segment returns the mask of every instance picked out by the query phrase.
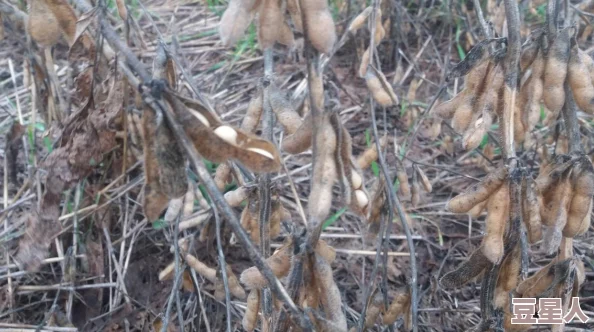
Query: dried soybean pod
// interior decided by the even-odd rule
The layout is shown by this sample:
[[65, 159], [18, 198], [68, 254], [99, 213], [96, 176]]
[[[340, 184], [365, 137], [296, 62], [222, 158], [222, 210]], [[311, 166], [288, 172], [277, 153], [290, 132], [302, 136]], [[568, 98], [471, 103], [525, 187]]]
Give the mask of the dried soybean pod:
[[126, 5], [124, 0], [116, 0], [116, 2], [118, 13], [120, 17], [123, 21], [126, 21], [127, 19], [128, 14]]
[[224, 45], [228, 47], [234, 45], [238, 40], [242, 38], [245, 32], [252, 20], [253, 15], [247, 7], [243, 0], [231, 0], [227, 8], [221, 18], [219, 25], [219, 35]]
[[379, 45], [385, 36], [385, 31], [382, 24], [382, 12], [380, 8], [378, 7], [376, 11], [376, 15], [375, 16], [376, 22], [374, 38], [374, 43], [377, 47]]
[[536, 191], [536, 183], [532, 178], [528, 177], [525, 183], [525, 187], [522, 191], [522, 208], [523, 220], [527, 230], [528, 239], [531, 244], [538, 242], [542, 237], [542, 228], [539, 207]]
[[[277, 277], [283, 277], [287, 275], [290, 269], [292, 253], [292, 244], [290, 240], [280, 248], [275, 251], [273, 255], [266, 259], [266, 262]], [[254, 266], [243, 271], [240, 277], [240, 281], [245, 285], [247, 289], [261, 289], [267, 286], [268, 282], [258, 269]]]
[[350, 24], [347, 30], [348, 32], [352, 32], [353, 33], [364, 26], [365, 25], [370, 14], [371, 14], [372, 8], [370, 5], [369, 7], [365, 8], [361, 13], [356, 16]]
[[398, 317], [406, 313], [407, 307], [411, 300], [409, 292], [403, 293], [398, 293], [386, 311], [382, 316], [382, 323], [385, 325], [390, 325], [394, 323]]
[[297, 112], [293, 108], [290, 102], [283, 96], [281, 91], [275, 87], [270, 88], [270, 99], [269, 101], [272, 109], [276, 115], [278, 120], [284, 128], [286, 135], [293, 135], [303, 125], [303, 121]]
[[[525, 298], [536, 297], [544, 292], [550, 286], [554, 279], [555, 275], [555, 268], [556, 262], [554, 261], [552, 265], [548, 265], [543, 268], [543, 274], [537, 273], [531, 278], [527, 279], [522, 283], [518, 287], [518, 289], [522, 288], [523, 292], [521, 296]], [[526, 286], [522, 287], [524, 283], [530, 281]], [[533, 280], [529, 280], [535, 277], [538, 277]]]
[[303, 27], [302, 22], [301, 11], [299, 5], [299, 0], [287, 0], [286, 4], [287, 8], [288, 11], [290, 15], [296, 30], [299, 32], [303, 32]]
[[487, 73], [491, 66], [491, 61], [483, 61], [482, 63], [476, 66], [471, 69], [466, 77], [464, 84], [464, 90], [462, 91], [467, 91], [471, 93], [476, 93], [476, 90], [484, 83], [484, 79]]
[[550, 46], [546, 61], [544, 75], [544, 102], [547, 108], [556, 116], [561, 110], [565, 101], [564, 83], [567, 75], [570, 50], [570, 37], [569, 33], [570, 27], [560, 30]]
[[282, 149], [288, 153], [293, 154], [298, 154], [303, 152], [310, 148], [312, 144], [313, 128], [311, 113], [308, 113], [303, 120], [301, 126], [297, 129], [295, 133], [284, 138], [281, 145]]
[[367, 310], [364, 324], [365, 328], [371, 328], [375, 325], [378, 315], [385, 310], [382, 294], [379, 291], [376, 295], [371, 298]]
[[27, 22], [27, 29], [32, 39], [43, 47], [51, 47], [57, 43], [61, 35], [61, 29], [57, 19], [53, 14], [48, 5], [46, 0], [32, 0], [30, 4], [29, 15]]
[[335, 249], [331, 246], [327, 244], [327, 242], [323, 240], [319, 240], [317, 244], [316, 245], [315, 251], [317, 255], [321, 256], [323, 258], [330, 264], [334, 261], [336, 257], [336, 253]]
[[273, 46], [275, 42], [279, 39], [282, 30], [283, 16], [281, 10], [279, 0], [262, 0], [259, 12], [259, 16], [258, 39], [260, 48], [265, 49]]
[[316, 160], [313, 171], [312, 186], [308, 200], [308, 215], [314, 223], [322, 222], [327, 218], [330, 211], [332, 200], [332, 187], [337, 178], [337, 166], [334, 158], [337, 147], [337, 136], [328, 118], [329, 114], [324, 114], [321, 125], [318, 131], [316, 139], [317, 144], [315, 148], [316, 152]]
[[419, 186], [418, 176], [417, 172], [413, 171], [413, 175], [411, 185], [411, 203], [413, 207], [417, 207], [420, 200], [420, 184]]
[[261, 116], [263, 108], [263, 94], [261, 89], [258, 89], [257, 93], [255, 98], [252, 98], [247, 108], [245, 116], [242, 121], [241, 128], [247, 132], [252, 133], [255, 131], [260, 121]]
[[446, 289], [454, 289], [462, 286], [479, 275], [490, 263], [483, 253], [482, 248], [478, 248], [469, 258], [454, 270], [444, 275], [439, 282]]
[[172, 279], [173, 275], [174, 277], [175, 267], [175, 262], [173, 262], [168, 265], [160, 272], [158, 277], [159, 281], [163, 281]]
[[568, 211], [571, 200], [572, 185], [566, 179], [567, 184], [563, 186], [560, 199], [556, 201], [547, 202], [548, 205], [553, 205], [553, 207], [548, 209], [553, 213], [552, 221], [553, 220], [552, 224], [547, 228], [544, 235], [543, 246], [544, 249], [549, 255], [555, 253], [558, 249], [562, 240], [562, 231], [567, 223]]
[[155, 152], [159, 167], [159, 179], [162, 192], [171, 198], [175, 198], [182, 197], [188, 191], [188, 187], [186, 171], [186, 161], [185, 156], [181, 150], [172, 132], [167, 123], [162, 122], [156, 130]]
[[519, 278], [521, 263], [521, 257], [519, 247], [517, 244], [512, 251], [502, 263], [495, 291], [494, 303], [496, 308], [505, 308], [505, 306], [508, 302], [509, 294], [517, 285]]
[[[384, 107], [392, 106], [394, 103], [394, 99], [390, 96], [394, 93], [391, 90], [391, 93], [385, 89], [380, 80], [373, 70], [368, 70], [365, 76], [367, 86], [373, 97], [376, 102], [380, 105]], [[388, 84], [387, 87], [388, 89], [392, 89]]]
[[334, 46], [337, 38], [333, 19], [328, 7], [327, 0], [303, 0], [300, 2], [303, 6], [302, 10], [305, 17], [308, 37], [313, 47], [321, 53], [329, 54]]
[[358, 72], [360, 78], [365, 78], [368, 68], [370, 60], [369, 58], [370, 52], [370, 48], [367, 48], [364, 52], [361, 58], [361, 61]]
[[554, 226], [558, 218], [558, 213], [561, 206], [561, 202], [564, 198], [565, 195], [571, 192], [571, 184], [568, 176], [564, 176], [560, 181], [557, 181], [556, 185], [550, 190], [544, 192], [541, 190], [542, 195], [540, 207], [541, 221], [544, 225], [549, 226]]
[[594, 87], [590, 75], [588, 74], [588, 67], [586, 63], [582, 61], [583, 57], [580, 56], [578, 46], [574, 45], [572, 48], [568, 65], [567, 79], [570, 86], [576, 103], [580, 109], [590, 114], [594, 113]]
[[[376, 144], [372, 142], [371, 146], [362, 153], [357, 157], [356, 164], [359, 168], [363, 170], [368, 168], [371, 166], [372, 162], [377, 160], [378, 156], [378, 152]], [[388, 140], [388, 136], [384, 136], [380, 138], [380, 147], [383, 149], [387, 144]]]
[[585, 63], [589, 73], [592, 84], [594, 84], [594, 60], [591, 58], [589, 54], [584, 51], [580, 49], [578, 49], [578, 53], [580, 58], [583, 63]]
[[283, 21], [281, 26], [281, 30], [278, 37], [277, 42], [288, 47], [292, 47], [293, 46], [295, 42], [295, 38], [292, 30], [288, 23], [285, 21]]
[[220, 191], [224, 190], [227, 184], [231, 183], [231, 166], [227, 163], [226, 162], [218, 165], [216, 171], [215, 170], [214, 180], [217, 187]]
[[184, 257], [189, 266], [206, 279], [214, 283], [218, 282], [217, 281], [217, 272], [215, 269], [208, 266], [202, 262], [198, 260], [195, 256], [189, 254], [185, 254]]
[[429, 193], [433, 192], [432, 191], [432, 185], [429, 179], [425, 173], [421, 168], [417, 166], [416, 169], [416, 170], [419, 175], [420, 179], [425, 191]]
[[[246, 299], [246, 295], [245, 291], [241, 285], [240, 285], [236, 275], [235, 274], [232, 270], [230, 265], [226, 263], [226, 268], [228, 279], [228, 284], [230, 292], [233, 296], [241, 300]], [[223, 283], [222, 276], [219, 279], [219, 280], [221, 284]]]
[[182, 208], [184, 199], [182, 198], [175, 198], [170, 200], [166, 211], [164, 217], [164, 221], [168, 224], [170, 224], [174, 222], [176, 217], [179, 215]]
[[473, 108], [471, 103], [462, 103], [455, 111], [451, 120], [451, 124], [454, 130], [459, 133], [463, 133], [467, 130], [471, 123], [473, 112]]
[[459, 93], [451, 99], [441, 103], [432, 110], [434, 114], [444, 119], [451, 119], [459, 108], [463, 105], [467, 105], [470, 106], [472, 99], [472, 90], [466, 89]]
[[521, 72], [523, 73], [532, 65], [538, 54], [540, 49], [540, 44], [539, 40], [532, 40], [528, 46], [522, 49], [520, 60], [520, 64]]
[[548, 274], [551, 267], [555, 262], [555, 259], [548, 264], [540, 269], [535, 274], [521, 282], [516, 288], [516, 292], [523, 297], [527, 297], [528, 296], [524, 296], [526, 292], [536, 284], [538, 280], [547, 275]]
[[476, 218], [480, 217], [480, 216], [486, 207], [488, 200], [486, 200], [480, 203], [479, 203], [469, 210], [468, 213], [471, 217], [476, 219]]
[[506, 180], [499, 188], [489, 199], [487, 206], [488, 213], [485, 222], [485, 236], [483, 237], [482, 246], [483, 253], [488, 260], [495, 264], [499, 263], [503, 255], [504, 247], [503, 239], [505, 229], [509, 216], [509, 187]]
[[250, 332], [254, 330], [257, 325], [260, 302], [259, 290], [253, 288], [250, 292], [247, 298], [246, 309], [245, 313], [242, 320], [242, 326], [246, 331]]
[[588, 229], [590, 221], [590, 217], [592, 206], [592, 198], [594, 195], [594, 174], [591, 170], [591, 163], [590, 167], [581, 171], [573, 180], [573, 195], [569, 206], [567, 223], [563, 229], [563, 236], [568, 237], [574, 237], [582, 234], [580, 230], [585, 231]]
[[491, 41], [491, 40], [486, 39], [479, 42], [475, 45], [472, 48], [468, 53], [465, 58], [453, 67], [448, 74], [447, 79], [449, 81], [459, 77], [465, 76], [473, 69], [481, 65], [484, 61], [488, 59], [489, 53], [486, 47]]
[[345, 316], [342, 309], [342, 301], [340, 292], [334, 280], [332, 270], [329, 263], [322, 257], [316, 254], [315, 256], [314, 271], [314, 276], [320, 292], [320, 297], [327, 319], [342, 331], [346, 331], [347, 327], [346, 317]]
[[466, 213], [473, 207], [479, 203], [485, 201], [494, 192], [500, 188], [508, 174], [508, 170], [505, 166], [501, 166], [490, 173], [482, 180], [480, 182], [473, 185], [466, 191], [451, 199], [446, 205], [446, 209], [455, 213]]
[[143, 207], [144, 213], [149, 222], [155, 222], [167, 206], [169, 201], [168, 197], [163, 193], [159, 179], [159, 164], [155, 150], [156, 122], [155, 115], [152, 110], [148, 109], [144, 112], [142, 119], [142, 132], [143, 142], [144, 164], [144, 174], [145, 182], [143, 200]]
[[400, 184], [399, 188], [401, 192], [404, 197], [409, 197], [411, 194], [410, 186], [408, 180], [408, 176], [405, 169], [404, 165], [400, 159], [396, 157], [396, 174]]
[[232, 207], [235, 207], [240, 206], [243, 201], [248, 198], [248, 196], [251, 191], [251, 189], [244, 186], [243, 186], [231, 191], [230, 191], [224, 194], [225, 201]]

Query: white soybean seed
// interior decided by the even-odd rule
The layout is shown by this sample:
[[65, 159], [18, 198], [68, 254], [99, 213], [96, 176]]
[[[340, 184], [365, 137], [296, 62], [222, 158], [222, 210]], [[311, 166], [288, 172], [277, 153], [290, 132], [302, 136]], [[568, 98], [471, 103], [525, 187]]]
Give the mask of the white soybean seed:
[[355, 194], [359, 207], [363, 208], [367, 206], [369, 202], [369, 200], [367, 194], [361, 190], [355, 190]]
[[362, 184], [362, 179], [360, 175], [357, 172], [353, 171], [352, 171], [351, 175], [351, 179], [352, 185], [354, 189], [358, 189], [361, 188]]
[[232, 128], [229, 126], [224, 125], [217, 127], [214, 131], [215, 134], [223, 140], [230, 144], [235, 145], [237, 144], [237, 132]]
[[274, 156], [269, 152], [263, 149], [257, 148], [247, 148], [248, 151], [251, 151], [262, 155], [270, 159], [274, 159]]
[[194, 110], [190, 109], [189, 109], [194, 116], [202, 123], [207, 127], [210, 127], [210, 124], [207, 118], [198, 112]]

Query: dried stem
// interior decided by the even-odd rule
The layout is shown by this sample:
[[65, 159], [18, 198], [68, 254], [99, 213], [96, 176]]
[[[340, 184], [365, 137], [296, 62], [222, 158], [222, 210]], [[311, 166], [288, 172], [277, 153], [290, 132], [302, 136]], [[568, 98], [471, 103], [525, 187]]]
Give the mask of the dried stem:
[[[518, 4], [516, 0], [504, 0], [508, 30], [508, 46], [506, 56], [504, 60], [504, 105], [503, 115], [500, 121], [501, 132], [503, 143], [503, 154], [509, 169], [510, 213], [509, 220], [511, 224], [504, 240], [504, 254], [501, 262], [507, 258], [519, 243], [521, 228], [521, 191], [522, 173], [515, 158], [513, 124], [513, 120], [518, 84], [520, 52], [521, 48], [520, 31], [520, 20]], [[481, 331], [502, 327], [502, 310], [494, 310], [493, 305], [494, 293], [501, 266], [500, 262], [488, 268], [482, 282], [480, 299], [482, 320], [476, 330]]]
[[[416, 263], [415, 250], [412, 234], [407, 221], [406, 214], [395, 192], [389, 173], [384, 154], [380, 145], [380, 139], [378, 131], [375, 110], [375, 104], [374, 99], [370, 96], [369, 100], [370, 110], [372, 121], [372, 129], [375, 142], [378, 153], [378, 160], [386, 185], [386, 190], [388, 198], [388, 202], [389, 211], [388, 215], [387, 226], [379, 235], [382, 240], [382, 247], [387, 245], [386, 239], [389, 239], [389, 232], [392, 227], [393, 212], [395, 208], [405, 233], [410, 254], [410, 262], [411, 276], [409, 281], [411, 293], [411, 299], [412, 327], [414, 332], [418, 331], [418, 291], [417, 278], [418, 272]], [[371, 26], [370, 55], [370, 66], [374, 59], [375, 44], [374, 35], [375, 37], [376, 21], [375, 16], [379, 7], [379, 0], [374, 0], [373, 5], [374, 9], [371, 14], [370, 19]], [[359, 323], [359, 331], [362, 330], [367, 308], [367, 304], [365, 304]], [[364, 300], [366, 303], [371, 293], [371, 284], [366, 288]], [[377, 264], [379, 264], [379, 258], [374, 263], [374, 272], [371, 277], [372, 283], [377, 271]]]
[[[271, 177], [269, 172], [260, 176], [259, 183], [259, 222], [260, 244], [261, 253], [265, 259], [270, 256], [270, 228], [271, 206]], [[270, 90], [270, 86], [273, 82], [273, 48], [269, 47], [264, 50], [264, 79], [262, 125], [262, 137], [272, 142], [273, 140], [273, 133], [274, 121], [272, 108], [269, 100]], [[263, 320], [268, 321], [272, 315], [272, 309], [271, 305], [272, 301], [270, 291], [264, 290], [261, 297], [261, 305], [263, 316]]]

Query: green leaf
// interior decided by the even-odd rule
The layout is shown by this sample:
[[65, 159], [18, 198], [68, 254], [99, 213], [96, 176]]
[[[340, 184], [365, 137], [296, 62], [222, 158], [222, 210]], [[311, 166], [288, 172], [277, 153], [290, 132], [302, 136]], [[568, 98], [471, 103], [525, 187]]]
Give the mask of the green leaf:
[[371, 168], [373, 173], [375, 177], [379, 177], [379, 167], [376, 161], [372, 161]]
[[50, 153], [53, 151], [53, 146], [51, 141], [49, 137], [44, 137], [43, 140], [43, 142], [49, 154]]
[[338, 219], [347, 209], [348, 208], [344, 207], [343, 208], [339, 210], [331, 216], [323, 223], [322, 230], [326, 229], [327, 227], [331, 225], [338, 220]]
[[152, 228], [156, 230], [159, 230], [165, 228], [167, 225], [163, 219], [158, 219], [158, 220], [152, 223]]
[[367, 147], [371, 147], [371, 137], [370, 130], [368, 129], [366, 129], [365, 133], [366, 145]]
[[460, 43], [460, 37], [462, 33], [462, 30], [459, 24], [458, 24], [456, 28], [456, 38], [455, 36], [456, 43], [456, 47], [458, 52], [459, 58], [460, 56], [460, 61], [464, 60], [465, 56], [465, 52]]

